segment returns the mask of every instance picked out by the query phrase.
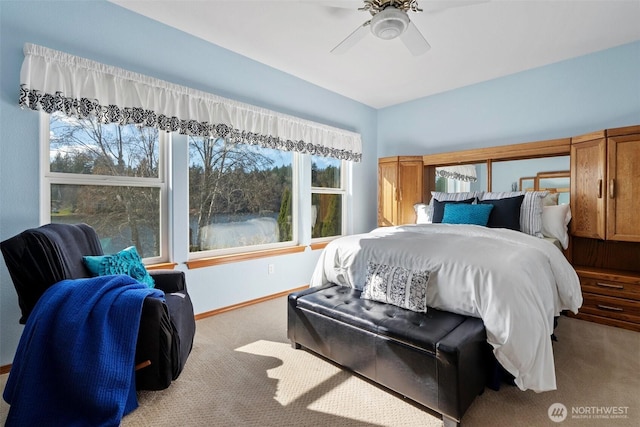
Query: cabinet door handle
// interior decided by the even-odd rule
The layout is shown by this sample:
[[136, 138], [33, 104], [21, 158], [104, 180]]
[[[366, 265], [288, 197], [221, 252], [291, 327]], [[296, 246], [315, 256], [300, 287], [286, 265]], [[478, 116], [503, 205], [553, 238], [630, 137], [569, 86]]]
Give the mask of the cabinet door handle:
[[601, 287], [615, 289], [623, 290], [624, 288], [624, 286], [622, 285], [618, 285], [605, 283], [597, 282], [596, 285]]
[[615, 196], [615, 180], [613, 179], [611, 179], [609, 185], [609, 194], [610, 198], [614, 198]]
[[604, 180], [600, 179], [598, 181], [598, 198], [601, 198], [602, 196], [602, 189], [603, 181]]
[[603, 310], [613, 311], [620, 312], [624, 311], [623, 308], [610, 306], [606, 305], [598, 304], [597, 307]]

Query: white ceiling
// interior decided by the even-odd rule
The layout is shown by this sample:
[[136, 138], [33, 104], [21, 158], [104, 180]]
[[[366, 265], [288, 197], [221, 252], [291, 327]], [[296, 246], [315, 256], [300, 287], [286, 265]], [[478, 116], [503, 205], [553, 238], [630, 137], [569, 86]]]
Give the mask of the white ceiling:
[[431, 45], [431, 49], [423, 56], [413, 57], [399, 39], [387, 41], [376, 38], [370, 33], [347, 53], [340, 55], [330, 53], [331, 49], [372, 16], [368, 12], [356, 10], [364, 3], [360, 0], [128, 0], [109, 0], [116, 4], [240, 54], [375, 108], [380, 108], [469, 85], [635, 41], [640, 39], [640, 0], [418, 0], [422, 13], [409, 12], [409, 16]]

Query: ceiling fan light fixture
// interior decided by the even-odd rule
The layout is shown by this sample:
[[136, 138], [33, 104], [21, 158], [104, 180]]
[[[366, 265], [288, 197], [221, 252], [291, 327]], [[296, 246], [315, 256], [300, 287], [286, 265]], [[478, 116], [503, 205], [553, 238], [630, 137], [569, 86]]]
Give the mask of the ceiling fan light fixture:
[[388, 40], [393, 39], [401, 35], [408, 27], [410, 20], [407, 13], [394, 7], [388, 7], [373, 16], [370, 23], [372, 33], [377, 37], [381, 39]]

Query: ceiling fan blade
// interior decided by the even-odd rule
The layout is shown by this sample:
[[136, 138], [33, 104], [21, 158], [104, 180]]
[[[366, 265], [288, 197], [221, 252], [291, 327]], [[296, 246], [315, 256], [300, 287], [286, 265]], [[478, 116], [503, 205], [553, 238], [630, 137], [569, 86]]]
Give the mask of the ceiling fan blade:
[[440, 13], [449, 9], [454, 8], [470, 6], [477, 4], [490, 2], [492, 0], [449, 0], [447, 1], [431, 1], [424, 3], [424, 6], [421, 5], [425, 12], [431, 15], [435, 14]]
[[343, 54], [364, 38], [369, 30], [369, 26], [371, 21], [367, 21], [355, 30], [341, 42], [330, 51], [331, 53], [338, 54]]
[[410, 21], [407, 28], [399, 37], [412, 54], [412, 55], [417, 56], [421, 55], [427, 52], [431, 47], [424, 37], [412, 21]]

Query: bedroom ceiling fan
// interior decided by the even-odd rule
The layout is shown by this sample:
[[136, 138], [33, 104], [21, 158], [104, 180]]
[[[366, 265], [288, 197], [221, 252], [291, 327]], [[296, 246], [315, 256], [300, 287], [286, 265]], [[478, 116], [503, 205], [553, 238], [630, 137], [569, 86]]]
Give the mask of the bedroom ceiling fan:
[[372, 15], [371, 19], [365, 22], [330, 51], [335, 54], [341, 54], [346, 52], [366, 36], [369, 30], [376, 37], [385, 40], [399, 38], [413, 55], [417, 56], [426, 53], [431, 47], [424, 37], [409, 17], [408, 12], [423, 12], [416, 0], [363, 0], [365, 5], [357, 10], [367, 11]]

